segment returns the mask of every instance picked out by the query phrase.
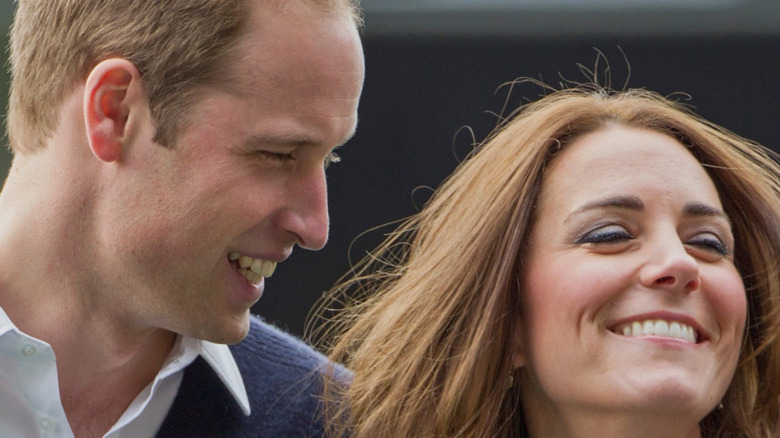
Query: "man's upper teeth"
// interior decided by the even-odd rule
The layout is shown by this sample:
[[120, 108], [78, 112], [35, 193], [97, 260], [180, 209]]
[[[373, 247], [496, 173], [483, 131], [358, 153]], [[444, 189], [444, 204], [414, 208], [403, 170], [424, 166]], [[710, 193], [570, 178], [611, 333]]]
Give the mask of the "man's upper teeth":
[[655, 336], [675, 338], [686, 340], [695, 344], [698, 336], [695, 329], [687, 324], [676, 321], [671, 322], [663, 320], [646, 320], [644, 321], [635, 321], [631, 323], [623, 324], [615, 328], [615, 332], [627, 336]]
[[237, 262], [239, 267], [253, 272], [261, 277], [265, 277], [266, 278], [271, 277], [276, 267], [277, 263], [272, 261], [254, 258], [240, 254], [236, 252], [232, 252], [227, 256], [231, 262]]

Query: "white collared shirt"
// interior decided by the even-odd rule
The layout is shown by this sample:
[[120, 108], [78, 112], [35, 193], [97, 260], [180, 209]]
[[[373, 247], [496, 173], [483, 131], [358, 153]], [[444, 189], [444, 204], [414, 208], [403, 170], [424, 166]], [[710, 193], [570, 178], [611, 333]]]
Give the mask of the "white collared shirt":
[[[0, 437], [29, 438], [73, 438], [73, 433], [67, 420], [60, 398], [55, 357], [52, 348], [46, 343], [24, 334], [13, 324], [4, 311], [0, 307]], [[226, 386], [246, 415], [251, 412], [244, 384], [236, 363], [228, 347], [180, 335], [154, 381], [141, 391], [113, 427], [105, 434], [104, 438], [135, 438], [152, 437], [156, 434], [175, 398], [184, 374], [184, 369], [200, 355], [205, 359]]]

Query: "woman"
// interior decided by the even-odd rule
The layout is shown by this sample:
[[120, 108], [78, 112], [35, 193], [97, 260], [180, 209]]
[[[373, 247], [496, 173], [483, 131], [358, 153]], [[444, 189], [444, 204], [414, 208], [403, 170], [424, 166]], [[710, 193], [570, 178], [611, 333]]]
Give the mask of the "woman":
[[335, 435], [346, 434], [355, 437], [565, 437], [569, 436], [768, 437], [778, 433], [780, 381], [779, 315], [780, 287], [777, 264], [780, 255], [780, 169], [769, 151], [699, 118], [680, 105], [645, 90], [612, 92], [591, 85], [556, 92], [524, 107], [491, 135], [446, 181], [421, 212], [404, 223], [328, 300], [358, 297], [341, 315], [341, 326], [330, 356], [355, 371], [354, 381], [344, 394], [331, 385], [330, 411]]

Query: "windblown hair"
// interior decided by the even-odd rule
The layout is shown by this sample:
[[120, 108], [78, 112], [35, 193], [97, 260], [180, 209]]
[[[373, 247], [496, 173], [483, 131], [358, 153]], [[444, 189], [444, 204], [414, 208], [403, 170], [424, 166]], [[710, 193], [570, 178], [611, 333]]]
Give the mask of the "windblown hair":
[[[110, 57], [122, 57], [132, 62], [141, 74], [156, 129], [154, 140], [165, 147], [173, 145], [177, 135], [186, 126], [200, 86], [216, 83], [234, 55], [252, 7], [269, 7], [282, 8], [292, 0], [267, 0], [19, 0], [10, 34], [10, 63], [11, 81], [7, 125], [10, 147], [15, 152], [32, 152], [42, 149], [56, 128], [60, 104], [77, 83], [85, 80], [94, 66]], [[349, 14], [359, 26], [361, 18], [358, 0], [300, 0], [328, 12]]]
[[724, 208], [732, 223], [736, 244], [734, 261], [746, 287], [748, 318], [738, 366], [722, 404], [699, 422], [703, 437], [769, 437], [778, 434], [780, 381], [780, 275], [780, 170], [773, 152], [696, 116], [686, 107], [647, 90], [611, 91], [595, 85], [582, 85], [554, 92], [520, 108], [479, 145], [435, 193], [421, 212], [406, 220], [376, 251], [360, 263], [319, 305], [320, 315], [345, 304], [325, 333], [316, 333], [330, 350], [330, 357], [355, 371], [350, 388], [330, 384], [326, 400], [333, 435], [360, 438], [399, 437], [516, 437], [524, 435], [525, 425], [518, 384], [508, 385], [522, 316], [524, 259], [546, 167], [558, 152], [582, 136], [611, 125], [648, 129], [670, 136], [689, 148], [714, 181]]

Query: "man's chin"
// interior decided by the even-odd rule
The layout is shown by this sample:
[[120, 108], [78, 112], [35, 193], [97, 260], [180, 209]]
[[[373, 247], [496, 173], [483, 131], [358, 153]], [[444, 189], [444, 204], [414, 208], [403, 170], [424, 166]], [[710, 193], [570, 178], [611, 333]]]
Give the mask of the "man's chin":
[[248, 310], [244, 315], [228, 319], [218, 324], [212, 326], [205, 330], [196, 337], [203, 340], [218, 344], [223, 344], [232, 345], [240, 342], [248, 335], [250, 324], [250, 316]]

